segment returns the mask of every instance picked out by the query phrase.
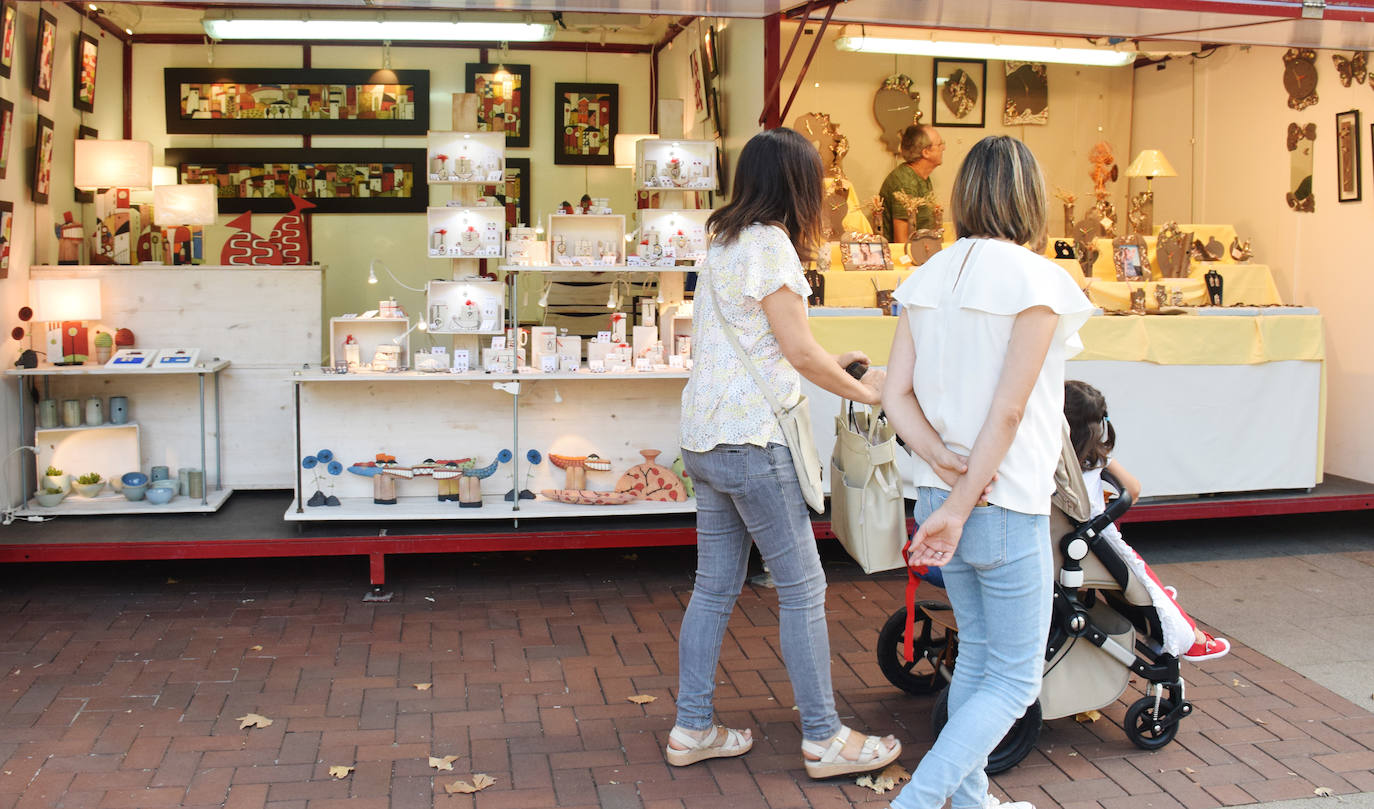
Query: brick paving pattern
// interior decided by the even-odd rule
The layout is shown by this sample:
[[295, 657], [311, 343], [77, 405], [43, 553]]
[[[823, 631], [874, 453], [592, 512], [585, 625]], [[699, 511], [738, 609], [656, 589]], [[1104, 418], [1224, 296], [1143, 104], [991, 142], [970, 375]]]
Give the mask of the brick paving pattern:
[[[199, 807], [305, 809], [409, 807], [677, 809], [885, 806], [885, 798], [845, 780], [811, 782], [800, 767], [799, 724], [777, 647], [776, 598], [771, 590], [747, 586], [729, 626], [716, 705], [725, 723], [754, 729], [756, 747], [745, 757], [671, 769], [660, 753], [672, 723], [677, 661], [675, 634], [690, 592], [691, 549], [414, 557], [391, 562], [393, 602], [364, 604], [359, 559], [9, 567], [0, 596], [0, 807]], [[1134, 689], [1090, 724], [1064, 719], [1047, 722], [1035, 752], [994, 782], [1002, 795], [1047, 809], [1200, 809], [1310, 796], [1320, 786], [1339, 794], [1374, 791], [1374, 715], [1239, 644], [1229, 657], [1187, 668], [1188, 694], [1198, 708], [1171, 745], [1151, 754], [1131, 746], [1119, 725]], [[838, 705], [846, 723], [896, 735], [907, 746], [901, 762], [911, 770], [932, 741], [929, 698], [909, 697], [886, 683], [872, 651], [880, 625], [902, 599], [897, 575], [869, 577], [828, 555], [830, 624]], [[445, 786], [479, 772], [495, 777], [495, 785], [475, 795], [446, 793]], [[240, 729], [238, 718], [252, 712], [274, 720], [268, 728]], [[457, 756], [450, 773], [428, 767], [430, 756]], [[356, 768], [342, 781], [327, 773], [334, 764]], [[658, 697], [644, 706], [626, 700], [637, 693]]]

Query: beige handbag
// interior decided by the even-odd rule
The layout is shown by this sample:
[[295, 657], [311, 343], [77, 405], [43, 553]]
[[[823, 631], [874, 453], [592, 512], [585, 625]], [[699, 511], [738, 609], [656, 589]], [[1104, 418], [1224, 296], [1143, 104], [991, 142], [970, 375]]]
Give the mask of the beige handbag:
[[894, 431], [878, 410], [867, 409], [856, 412], [853, 402], [843, 402], [841, 414], [835, 417], [836, 440], [831, 460], [831, 512], [832, 530], [846, 550], [867, 574], [905, 566], [901, 551], [907, 537], [905, 505], [896, 457], [897, 443]]

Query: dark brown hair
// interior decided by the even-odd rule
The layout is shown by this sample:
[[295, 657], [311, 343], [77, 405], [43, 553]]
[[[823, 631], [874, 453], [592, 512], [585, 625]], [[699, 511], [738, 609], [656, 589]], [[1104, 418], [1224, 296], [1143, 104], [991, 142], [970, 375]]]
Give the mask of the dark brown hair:
[[931, 132], [933, 128], [927, 125], [911, 125], [903, 130], [900, 147], [900, 155], [905, 163], [915, 162], [921, 158], [925, 149], [930, 148], [933, 142]]
[[987, 136], [974, 145], [960, 166], [951, 194], [951, 210], [957, 237], [1003, 238], [1019, 245], [1037, 243], [1044, 237], [1047, 221], [1047, 203], [1042, 172], [1031, 151], [1023, 142], [1008, 136]]
[[760, 132], [748, 141], [739, 156], [730, 202], [710, 215], [707, 225], [711, 238], [728, 245], [746, 228], [756, 223], [778, 226], [786, 232], [803, 263], [810, 261], [821, 238], [822, 165], [816, 148], [795, 130], [784, 127]]
[[1070, 429], [1071, 442], [1082, 469], [1089, 470], [1106, 464], [1115, 444], [1115, 431], [1109, 420], [1105, 398], [1100, 391], [1088, 383], [1076, 380], [1067, 380], [1064, 386], [1064, 413]]

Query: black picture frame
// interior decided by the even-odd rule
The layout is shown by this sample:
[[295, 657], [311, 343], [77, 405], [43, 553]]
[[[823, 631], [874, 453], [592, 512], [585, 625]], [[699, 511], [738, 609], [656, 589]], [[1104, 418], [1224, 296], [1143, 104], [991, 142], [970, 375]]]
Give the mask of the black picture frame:
[[[262, 169], [264, 178], [284, 183], [268, 197], [219, 196], [219, 210], [223, 214], [251, 211], [255, 213], [288, 212], [294, 208], [288, 194], [292, 193], [314, 204], [313, 213], [424, 213], [428, 204], [428, 192], [425, 149], [391, 149], [357, 148], [309, 149], [296, 148], [210, 149], [169, 149], [165, 150], [164, 163], [178, 168], [178, 183], [205, 181], [191, 174], [196, 170], [207, 170], [227, 175], [232, 171]], [[369, 166], [369, 181], [385, 186], [387, 172], [399, 168], [407, 173], [410, 184], [408, 193], [403, 196], [324, 196], [312, 189], [292, 185], [298, 178], [283, 176], [288, 166], [316, 166], [320, 165]], [[268, 164], [273, 166], [274, 175], [268, 178]]]
[[16, 131], [14, 109], [14, 103], [0, 97], [0, 179], [4, 179], [7, 175], [8, 166]]
[[[321, 134], [423, 135], [428, 131], [430, 117], [429, 70], [396, 70], [397, 85], [381, 85], [371, 81], [375, 71], [361, 69], [164, 68], [164, 88], [166, 131], [170, 134]], [[254, 104], [263, 108], [264, 117], [190, 117], [182, 101], [195, 91], [197, 99], [206, 85], [234, 85], [262, 85], [271, 95], [279, 95], [281, 85], [294, 86], [309, 93], [309, 98], [322, 105], [324, 93], [333, 91], [321, 89], [318, 98], [306, 86], [340, 87], [346, 107], [351, 92], [361, 97], [360, 87], [397, 86], [407, 90], [405, 100], [401, 101], [392, 95], [392, 104], [409, 104], [410, 117], [396, 118], [359, 117], [353, 118], [288, 118], [294, 106], [279, 98]]]
[[40, 114], [37, 118], [34, 146], [32, 201], [38, 204], [48, 204], [51, 192], [52, 168], [55, 148], [54, 125], [53, 121]]
[[9, 274], [10, 262], [12, 251], [14, 211], [14, 206], [12, 202], [0, 201], [0, 279], [7, 278]]
[[54, 15], [45, 10], [40, 10], [33, 53], [33, 69], [31, 77], [31, 91], [34, 96], [45, 101], [50, 99], [53, 81], [57, 31], [57, 21]]
[[1336, 114], [1336, 183], [1338, 203], [1359, 202], [1362, 197], [1362, 176], [1360, 118], [1360, 110], [1353, 109]]
[[[610, 83], [555, 83], [553, 156], [555, 165], [614, 165], [614, 138], [618, 131], [618, 85]], [[583, 100], [587, 100], [587, 109], [581, 110]], [[596, 104], [596, 111], [590, 108]]]
[[99, 44], [96, 38], [84, 32], [78, 32], [74, 50], [73, 89], [73, 105], [75, 109], [93, 113], [96, 90], [96, 83], [99, 49]]
[[18, 34], [18, 9], [16, 0], [4, 0], [0, 5], [0, 78], [8, 79], [11, 75], [16, 50], [15, 45]]
[[[513, 64], [470, 63], [466, 65], [465, 91], [479, 96], [477, 130], [482, 131], [499, 131], [493, 125], [493, 117], [500, 115], [502, 120], [509, 122], [511, 115], [510, 108], [514, 109], [515, 128], [511, 128], [508, 123], [501, 125], [500, 130], [506, 132], [506, 147], [511, 148], [526, 148], [530, 146], [531, 111], [530, 98], [532, 90], [530, 65]], [[503, 89], [501, 95], [496, 92], [496, 74], [502, 69], [511, 76], [510, 96], [504, 95], [504, 78], [500, 83]]]
[[[74, 201], [79, 204], [89, 204], [95, 202], [95, 191], [76, 188], [74, 192]], [[76, 139], [80, 140], [85, 139], [99, 139], [99, 133], [97, 129], [83, 125], [79, 125], [77, 132]]]
[[[519, 158], [505, 157], [505, 180], [500, 186], [496, 186], [496, 196], [505, 202], [507, 210], [506, 222], [509, 228], [521, 223], [528, 227], [533, 227], [530, 217], [532, 193], [531, 174], [531, 162], [529, 158]], [[517, 183], [513, 209], [511, 203], [511, 183], [514, 179]]]
[[934, 58], [933, 62], [932, 95], [932, 125], [939, 127], [958, 127], [981, 128], [986, 126], [987, 82], [987, 62], [982, 60]]
[[704, 57], [704, 68], [707, 75], [713, 78], [720, 77], [720, 70], [718, 44], [718, 32], [713, 25], [708, 25], [704, 39], [703, 53]]

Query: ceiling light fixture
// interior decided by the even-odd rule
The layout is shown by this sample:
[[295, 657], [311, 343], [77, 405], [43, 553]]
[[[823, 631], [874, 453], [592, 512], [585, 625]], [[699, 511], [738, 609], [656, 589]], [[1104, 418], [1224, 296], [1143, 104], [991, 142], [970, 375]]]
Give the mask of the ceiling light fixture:
[[386, 18], [334, 15], [312, 11], [307, 19], [299, 13], [277, 13], [272, 10], [208, 11], [202, 21], [205, 32], [213, 39], [300, 40], [448, 41], [546, 41], [553, 38], [553, 24], [470, 18], [460, 20], [398, 13], [389, 14]]
[[1137, 55], [1135, 51], [1085, 47], [1057, 47], [1041, 45], [941, 40], [888, 35], [882, 36], [848, 36], [842, 31], [836, 42], [836, 49], [847, 52], [896, 54], [964, 59], [977, 59], [1053, 63], [1108, 67], [1126, 66], [1132, 63]]

